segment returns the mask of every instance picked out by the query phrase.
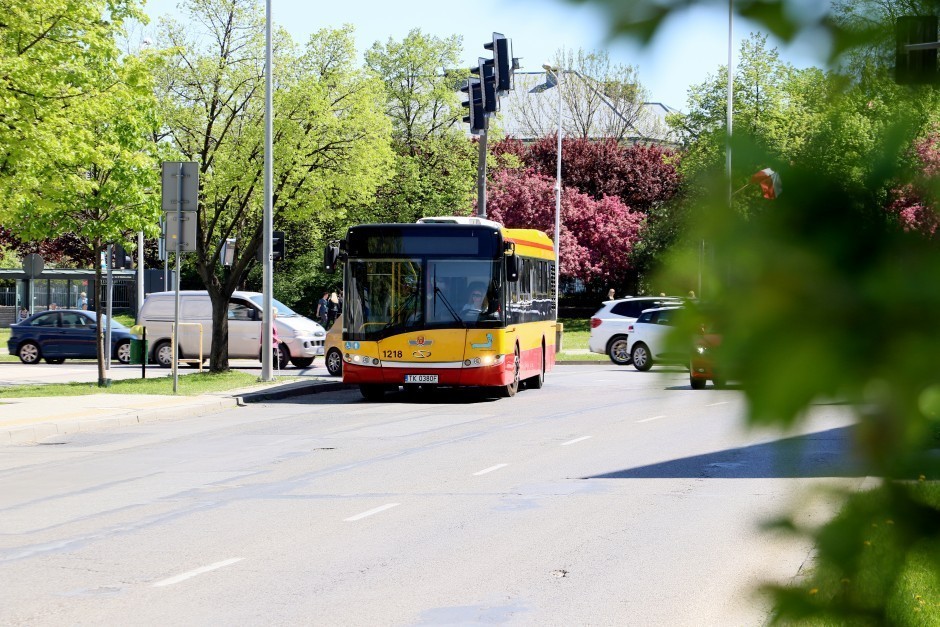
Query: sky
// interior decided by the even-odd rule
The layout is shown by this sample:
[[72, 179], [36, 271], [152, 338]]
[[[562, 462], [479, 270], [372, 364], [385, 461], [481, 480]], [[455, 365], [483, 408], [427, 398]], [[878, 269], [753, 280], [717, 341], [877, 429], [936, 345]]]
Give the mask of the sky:
[[[522, 71], [541, 71], [542, 64], [551, 63], [559, 49], [606, 50], [612, 62], [636, 66], [641, 83], [649, 92], [649, 100], [686, 111], [688, 87], [704, 82], [728, 62], [728, 4], [719, 1], [702, 8], [689, 9], [671, 18], [661, 33], [645, 49], [623, 39], [609, 40], [603, 12], [593, 5], [567, 3], [556, 0], [407, 0], [403, 3], [384, 0], [271, 0], [272, 22], [287, 29], [295, 40], [303, 42], [316, 30], [350, 23], [355, 27], [355, 41], [360, 54], [376, 41], [402, 40], [412, 28], [420, 28], [424, 33], [441, 37], [457, 34], [463, 37], [465, 66], [475, 66], [477, 57], [491, 55], [482, 46], [491, 39], [494, 30], [513, 40], [513, 56], [521, 58]], [[816, 46], [803, 39], [785, 47], [771, 38], [769, 42], [780, 49], [782, 59], [798, 67], [822, 66]], [[180, 17], [179, 0], [146, 0], [145, 10], [153, 19], [149, 28], [155, 28], [156, 18], [165, 15]], [[757, 28], [737, 17], [733, 26], [735, 64], [742, 40]], [[819, 0], [804, 0], [817, 6]]]

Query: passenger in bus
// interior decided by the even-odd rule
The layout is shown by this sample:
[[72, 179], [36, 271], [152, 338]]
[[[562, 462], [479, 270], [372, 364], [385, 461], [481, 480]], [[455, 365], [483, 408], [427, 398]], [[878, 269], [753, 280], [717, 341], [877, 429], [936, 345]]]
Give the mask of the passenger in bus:
[[466, 320], [475, 321], [479, 318], [480, 314], [485, 310], [484, 303], [485, 295], [485, 285], [480, 282], [474, 282], [469, 285], [469, 290], [466, 304], [461, 308], [461, 317]]

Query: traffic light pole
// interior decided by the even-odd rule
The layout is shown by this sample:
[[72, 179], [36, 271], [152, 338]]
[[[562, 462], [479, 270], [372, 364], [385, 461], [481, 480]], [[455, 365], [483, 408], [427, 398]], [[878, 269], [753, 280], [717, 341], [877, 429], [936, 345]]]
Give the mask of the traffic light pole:
[[478, 198], [478, 205], [477, 216], [485, 219], [487, 215], [486, 206], [486, 168], [487, 146], [487, 131], [484, 130], [479, 133], [478, 150], [477, 186]]

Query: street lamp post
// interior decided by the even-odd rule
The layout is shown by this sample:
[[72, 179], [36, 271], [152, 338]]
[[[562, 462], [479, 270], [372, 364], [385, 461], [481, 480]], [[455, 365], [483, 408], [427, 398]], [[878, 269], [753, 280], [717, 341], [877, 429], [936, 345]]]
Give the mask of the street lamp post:
[[554, 76], [558, 95], [557, 101], [558, 105], [556, 174], [555, 193], [556, 197], [555, 210], [554, 233], [556, 272], [555, 270], [555, 298], [556, 316], [560, 315], [559, 304], [560, 262], [560, 228], [561, 220], [560, 216], [562, 184], [561, 174], [562, 156], [562, 97], [560, 83], [561, 69], [543, 63], [543, 69]]

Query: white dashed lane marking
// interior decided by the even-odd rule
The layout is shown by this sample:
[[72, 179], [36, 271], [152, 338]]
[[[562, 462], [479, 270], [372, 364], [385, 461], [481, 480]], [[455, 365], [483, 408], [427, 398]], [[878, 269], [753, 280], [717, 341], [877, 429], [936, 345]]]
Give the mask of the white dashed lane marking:
[[485, 469], [479, 471], [473, 474], [473, 476], [478, 476], [486, 474], [502, 468], [507, 466], [508, 464], [502, 463], [504, 464], [498, 464]]
[[577, 443], [591, 438], [593, 436], [585, 436], [578, 438], [562, 443], [561, 446], [565, 446]]
[[400, 505], [399, 503], [389, 503], [375, 508], [348, 518], [344, 519], [344, 522], [354, 522], [382, 512]]
[[226, 560], [195, 569], [170, 578], [159, 581], [153, 584], [153, 587], [161, 587], [175, 584], [197, 576], [238, 562], [245, 558], [232, 558]]

